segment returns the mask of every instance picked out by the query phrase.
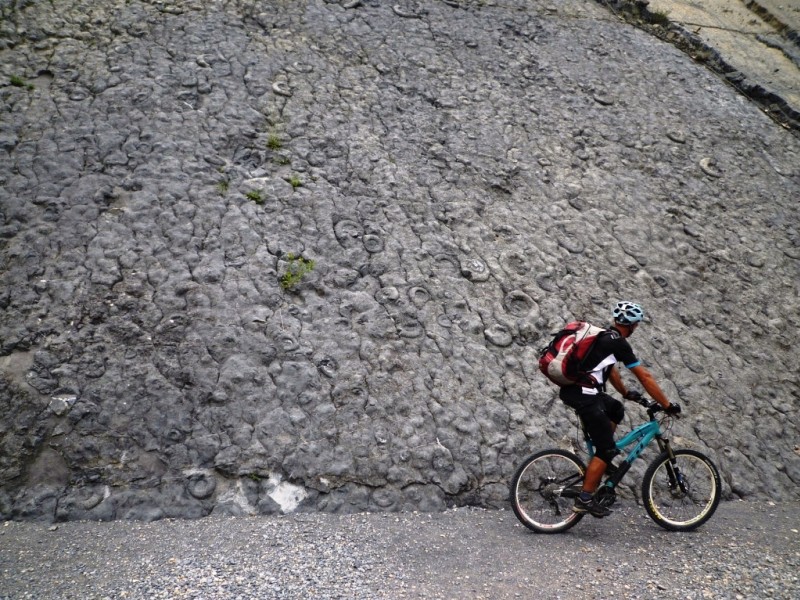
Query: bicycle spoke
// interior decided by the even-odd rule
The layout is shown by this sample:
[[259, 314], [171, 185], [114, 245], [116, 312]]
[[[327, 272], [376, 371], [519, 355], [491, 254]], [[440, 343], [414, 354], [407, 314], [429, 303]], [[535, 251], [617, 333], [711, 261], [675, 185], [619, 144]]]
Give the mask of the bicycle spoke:
[[660, 456], [649, 468], [643, 483], [643, 494], [648, 512], [658, 524], [668, 529], [679, 530], [692, 529], [702, 524], [713, 514], [719, 501], [720, 491], [719, 475], [711, 462], [700, 453], [687, 450], [675, 451], [675, 462], [674, 466], [666, 455]]
[[578, 459], [562, 451], [545, 451], [527, 460], [517, 472], [512, 483], [511, 495], [513, 508], [521, 522], [531, 529], [541, 532], [553, 532], [562, 531], [572, 526], [580, 517], [571, 510], [575, 495], [579, 490], [584, 468]]

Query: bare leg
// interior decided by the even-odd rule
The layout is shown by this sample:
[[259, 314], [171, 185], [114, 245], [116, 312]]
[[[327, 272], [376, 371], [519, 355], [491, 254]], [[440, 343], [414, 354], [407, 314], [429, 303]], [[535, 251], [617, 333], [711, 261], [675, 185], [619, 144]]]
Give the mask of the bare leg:
[[[598, 487], [607, 466], [607, 463], [595, 455], [588, 464], [584, 479], [582, 490], [589, 493], [594, 493]], [[616, 429], [618, 424], [612, 421], [611, 426], [612, 434]]]
[[587, 467], [582, 488], [582, 491], [590, 493], [594, 493], [599, 485], [606, 468], [607, 463], [595, 455], [590, 461]]

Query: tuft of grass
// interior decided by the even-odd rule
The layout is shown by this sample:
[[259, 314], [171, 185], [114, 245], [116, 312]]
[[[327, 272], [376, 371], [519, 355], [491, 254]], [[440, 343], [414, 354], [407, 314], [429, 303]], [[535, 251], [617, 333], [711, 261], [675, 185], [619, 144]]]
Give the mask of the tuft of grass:
[[288, 181], [293, 188], [293, 189], [297, 189], [297, 188], [302, 186], [303, 184], [299, 177], [296, 175], [292, 175]]
[[652, 24], [664, 26], [668, 25], [670, 22], [668, 15], [669, 15], [669, 11], [661, 10], [650, 12], [650, 16], [649, 19]]
[[292, 289], [309, 273], [314, 269], [315, 263], [312, 259], [307, 259], [300, 255], [295, 255], [289, 252], [286, 256], [287, 264], [286, 270], [280, 278], [280, 284], [283, 289], [288, 291]]
[[252, 190], [246, 193], [246, 197], [250, 200], [260, 205], [264, 203], [264, 200], [262, 196], [260, 191], [256, 190]]
[[267, 147], [272, 150], [277, 150], [282, 148], [282, 141], [278, 135], [273, 133], [269, 135], [267, 142]]
[[222, 195], [226, 195], [228, 191], [229, 187], [229, 181], [226, 179], [221, 179], [217, 184], [217, 188], [221, 196]]
[[15, 87], [21, 87], [25, 88], [29, 90], [33, 90], [34, 86], [28, 83], [21, 77], [16, 75], [12, 75], [9, 80], [11, 85]]

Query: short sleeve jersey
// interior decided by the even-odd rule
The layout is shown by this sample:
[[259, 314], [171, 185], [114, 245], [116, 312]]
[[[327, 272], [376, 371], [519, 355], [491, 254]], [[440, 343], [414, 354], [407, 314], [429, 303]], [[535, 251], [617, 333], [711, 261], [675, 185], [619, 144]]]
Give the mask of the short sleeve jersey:
[[[622, 363], [629, 369], [641, 364], [626, 339], [614, 328], [599, 335], [594, 345], [584, 361], [584, 368], [598, 383], [598, 387], [604, 387], [612, 366], [618, 362]], [[585, 388], [584, 393], [589, 392]]]

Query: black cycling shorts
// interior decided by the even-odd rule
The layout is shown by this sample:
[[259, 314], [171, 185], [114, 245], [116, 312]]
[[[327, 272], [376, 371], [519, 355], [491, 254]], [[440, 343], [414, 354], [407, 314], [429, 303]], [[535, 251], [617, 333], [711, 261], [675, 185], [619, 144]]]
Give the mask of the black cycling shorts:
[[593, 395], [583, 394], [581, 386], [566, 386], [561, 388], [560, 395], [561, 400], [568, 406], [574, 409], [583, 423], [586, 431], [596, 448], [596, 454], [603, 458], [607, 453], [616, 454], [616, 449], [612, 424], [619, 424], [624, 416], [624, 407], [622, 402], [603, 392], [599, 392]]

